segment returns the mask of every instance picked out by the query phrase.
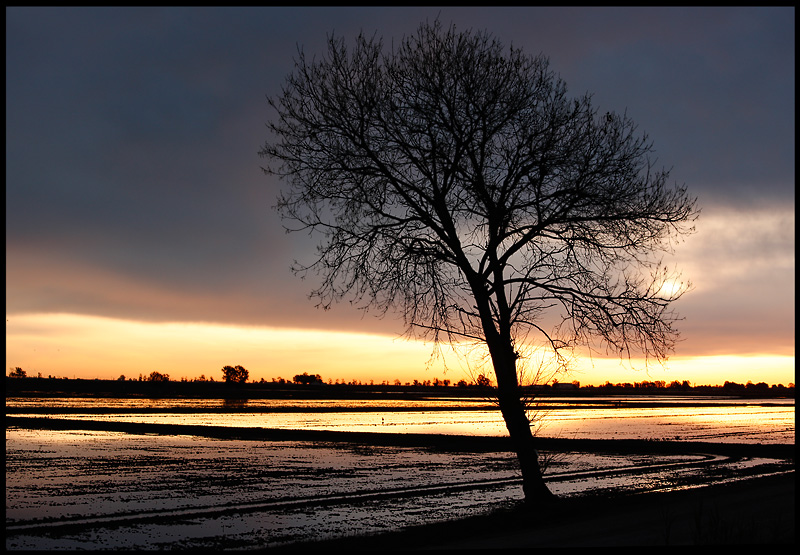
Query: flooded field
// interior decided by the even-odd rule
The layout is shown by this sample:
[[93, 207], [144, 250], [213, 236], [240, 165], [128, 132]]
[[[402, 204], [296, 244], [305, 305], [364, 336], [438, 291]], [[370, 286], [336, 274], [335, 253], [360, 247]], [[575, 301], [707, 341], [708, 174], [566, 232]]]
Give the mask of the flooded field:
[[[480, 453], [443, 451], [432, 448], [379, 447], [339, 443], [275, 442], [219, 440], [189, 436], [158, 436], [103, 432], [27, 430], [8, 429], [6, 439], [6, 549], [152, 549], [206, 547], [251, 548], [284, 545], [294, 542], [392, 530], [405, 526], [484, 513], [520, 500], [522, 491], [511, 452]], [[559, 454], [548, 468], [548, 484], [557, 495], [568, 496], [625, 488], [634, 491], [693, 486], [713, 475], [726, 481], [741, 476], [784, 471], [787, 464], [775, 459], [726, 457], [712, 454], [658, 455], [595, 454], [574, 452]]]
[[[514, 454], [504, 450], [382, 445], [349, 441], [278, 441], [222, 439], [185, 434], [162, 435], [69, 429], [27, 429], [12, 425], [6, 429], [6, 549], [175, 549], [198, 548], [249, 549], [289, 545], [295, 542], [374, 533], [486, 513], [519, 501], [523, 497]], [[673, 452], [642, 449], [632, 452], [563, 450], [543, 453], [547, 461], [546, 478], [551, 491], [562, 497], [691, 488], [707, 484], [793, 471], [793, 459], [772, 455], [746, 454], [747, 444], [794, 446], [794, 400], [732, 402], [722, 399], [696, 406], [686, 400], [660, 406], [652, 401], [626, 402], [602, 400], [552, 404], [541, 412], [541, 437], [643, 440], [643, 445], [665, 445], [676, 440], [699, 447]], [[474, 399], [418, 400], [411, 403], [382, 403], [380, 411], [362, 401], [259, 400], [235, 404], [221, 400], [139, 400], [77, 399], [7, 399], [8, 415], [87, 421], [198, 424], [218, 428], [247, 427], [442, 434], [505, 435], [501, 420], [488, 402]], [[728, 449], [709, 449], [713, 442]]]
[[[505, 436], [507, 431], [498, 410], [486, 399], [380, 400], [378, 407], [375, 400], [284, 400], [264, 399], [236, 401], [195, 399], [142, 399], [76, 398], [72, 399], [8, 398], [6, 409], [16, 415], [126, 422], [195, 425], [397, 433], [421, 433], [490, 436]], [[794, 399], [742, 400], [680, 397], [666, 400], [652, 397], [622, 398], [585, 398], [550, 399], [531, 412], [536, 434], [545, 437], [607, 439], [631, 439], [784, 444], [795, 442]]]

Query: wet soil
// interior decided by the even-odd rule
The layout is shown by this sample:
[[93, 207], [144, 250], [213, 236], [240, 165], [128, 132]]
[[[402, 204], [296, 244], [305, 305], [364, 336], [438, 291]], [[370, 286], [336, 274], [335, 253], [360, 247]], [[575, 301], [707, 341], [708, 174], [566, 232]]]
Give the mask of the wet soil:
[[[696, 442], [549, 440], [552, 457], [548, 483], [562, 499], [543, 513], [520, 508], [521, 489], [513, 456], [503, 438], [305, 431], [223, 428], [9, 417], [7, 421], [7, 549], [251, 549], [285, 547], [323, 548], [327, 541], [342, 541], [353, 548], [372, 544], [387, 548], [456, 548], [463, 539], [470, 546], [556, 545], [566, 533], [570, 541], [655, 544], [728, 540], [745, 529], [753, 542], [785, 541], [789, 533], [781, 515], [790, 513], [784, 498], [756, 497], [754, 491], [779, 493], [791, 485], [793, 538], [794, 445], [703, 444]], [[699, 506], [696, 501], [710, 498], [710, 484], [745, 483], [765, 475], [790, 473], [791, 481], [778, 486], [737, 489], [739, 497]], [[735, 503], [746, 503], [754, 518], [772, 514], [758, 506], [781, 508], [773, 517], [775, 532], [756, 520], [733, 524], [726, 510]], [[674, 511], [662, 496], [671, 491], [678, 495]], [[682, 489], [691, 501], [679, 501]], [[644, 536], [631, 530], [651, 530]]]
[[795, 544], [795, 473], [791, 473], [667, 492], [641, 492], [635, 495], [617, 495], [587, 496], [560, 500], [545, 507], [518, 506], [500, 509], [489, 514], [448, 522], [415, 527], [380, 535], [344, 538], [323, 542], [294, 544], [283, 549], [341, 550], [481, 550], [615, 546], [746, 545], [767, 544], [790, 545]]

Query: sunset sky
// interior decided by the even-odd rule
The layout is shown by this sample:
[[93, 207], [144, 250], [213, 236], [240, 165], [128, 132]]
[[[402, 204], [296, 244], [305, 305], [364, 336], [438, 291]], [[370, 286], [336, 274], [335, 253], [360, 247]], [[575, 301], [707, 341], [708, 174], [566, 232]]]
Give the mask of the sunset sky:
[[695, 285], [676, 305], [682, 339], [666, 367], [634, 368], [597, 356], [580, 358], [571, 377], [583, 384], [659, 380], [721, 385], [725, 380], [794, 384], [795, 8], [49, 8], [6, 8], [6, 367], [21, 367], [31, 375], [95, 378], [135, 377], [158, 370], [174, 379], [221, 375], [222, 365], [244, 365], [255, 380], [318, 372], [324, 379], [370, 382], [470, 378], [469, 372], [450, 351], [428, 365], [432, 346], [405, 340], [402, 320], [360, 312], [344, 302], [327, 311], [317, 310], [307, 296], [315, 283], [290, 273], [293, 260], [309, 261], [317, 241], [302, 234], [286, 235], [273, 206], [282, 183], [263, 174], [258, 152], [268, 137], [266, 123], [273, 116], [265, 97], [278, 94], [300, 46], [309, 54], [322, 53], [329, 32], [351, 39], [362, 30], [398, 41], [426, 20], [485, 30], [529, 54], [545, 53], [574, 96], [591, 91], [600, 110], [626, 112], [653, 141], [659, 164], [672, 168], [671, 179], [687, 185], [702, 210], [696, 231], [665, 261]]

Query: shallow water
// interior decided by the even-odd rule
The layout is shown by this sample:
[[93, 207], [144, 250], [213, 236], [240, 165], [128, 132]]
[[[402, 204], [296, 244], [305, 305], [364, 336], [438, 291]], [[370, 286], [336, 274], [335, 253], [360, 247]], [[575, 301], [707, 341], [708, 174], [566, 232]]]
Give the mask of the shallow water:
[[[221, 440], [189, 436], [160, 436], [104, 432], [25, 430], [10, 428], [6, 435], [6, 549], [103, 549], [220, 548], [253, 548], [283, 545], [297, 541], [385, 531], [411, 525], [481, 514], [521, 499], [521, 490], [514, 457], [509, 453], [444, 452], [433, 449], [401, 447], [373, 447], [355, 444]], [[717, 469], [773, 464], [768, 460], [729, 461], [702, 453], [681, 455], [632, 455], [564, 453], [551, 462], [546, 474], [552, 492], [562, 496], [613, 489], [647, 490], [678, 487], [684, 479]], [[47, 521], [73, 525], [40, 528]]]
[[[23, 430], [12, 427], [6, 429], [6, 549], [69, 549], [260, 548], [353, 534], [375, 533], [417, 524], [482, 514], [518, 501], [522, 496], [516, 461], [511, 453], [446, 452], [430, 448], [378, 447], [348, 443], [224, 440], [193, 436], [164, 436], [92, 431]], [[406, 433], [438, 433], [468, 435], [507, 435], [498, 411], [485, 399], [382, 400], [379, 411], [372, 401], [307, 400], [251, 400], [246, 403], [193, 399], [74, 399], [7, 399], [7, 405], [20, 410], [46, 407], [45, 413], [28, 416], [135, 422]], [[538, 435], [545, 437], [611, 439], [678, 439], [684, 441], [794, 444], [794, 399], [736, 401], [724, 398], [670, 398], [668, 407], [658, 398], [625, 398], [556, 399], [533, 414]], [[702, 453], [675, 455], [628, 455], [568, 452], [551, 455], [546, 475], [550, 489], [559, 496], [681, 488], [711, 481], [735, 479], [738, 474], [767, 473], [793, 467], [789, 462], [756, 458], [734, 459]]]
[[[25, 407], [47, 407], [49, 417], [145, 423], [371, 432], [505, 436], [507, 431], [499, 411], [488, 401], [479, 399], [375, 400], [344, 401], [336, 400], [254, 400], [232, 404], [223, 400], [175, 399], [146, 400], [140, 399], [13, 399], [7, 399], [7, 405], [23, 412]], [[534, 432], [543, 437], [607, 439], [632, 439], [789, 444], [794, 443], [795, 429], [794, 399], [765, 400], [695, 397], [664, 398], [654, 397], [601, 397], [552, 399], [531, 412]], [[59, 408], [82, 409], [97, 409], [103, 407], [104, 413], [58, 413]], [[41, 416], [22, 412], [19, 416]], [[136, 408], [136, 414], [125, 411]]]
[[[406, 526], [472, 516], [517, 502], [522, 496], [516, 461], [512, 453], [447, 452], [431, 448], [377, 447], [348, 443], [225, 440], [186, 435], [166, 436], [93, 431], [26, 430], [6, 428], [6, 549], [91, 549], [260, 548], [347, 535], [382, 532]], [[409, 401], [380, 400], [380, 410], [372, 400], [256, 400], [232, 402], [221, 399], [18, 399], [5, 400], [22, 417], [27, 407], [41, 412], [27, 416], [139, 422], [351, 431], [477, 435], [507, 435], [497, 408], [485, 399], [421, 399]], [[794, 444], [794, 399], [737, 401], [729, 398], [635, 398], [555, 398], [532, 413], [537, 434], [544, 437], [611, 439], [678, 439], [684, 441]], [[783, 472], [791, 462], [759, 458], [734, 459], [703, 453], [675, 455], [601, 454], [569, 452], [549, 455], [546, 476], [551, 491], [560, 496], [681, 488], [703, 483], [735, 479], [738, 474]]]

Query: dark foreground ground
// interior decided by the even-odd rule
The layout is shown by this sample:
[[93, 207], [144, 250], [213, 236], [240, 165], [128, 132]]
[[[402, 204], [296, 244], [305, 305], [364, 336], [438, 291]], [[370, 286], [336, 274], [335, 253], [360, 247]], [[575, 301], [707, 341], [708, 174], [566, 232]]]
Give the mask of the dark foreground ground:
[[427, 525], [369, 537], [354, 537], [292, 546], [286, 549], [335, 550], [485, 550], [551, 547], [639, 546], [745, 544], [795, 544], [795, 473], [672, 492], [652, 492], [630, 496], [566, 499], [539, 511], [516, 507], [483, 516], [452, 522]]

